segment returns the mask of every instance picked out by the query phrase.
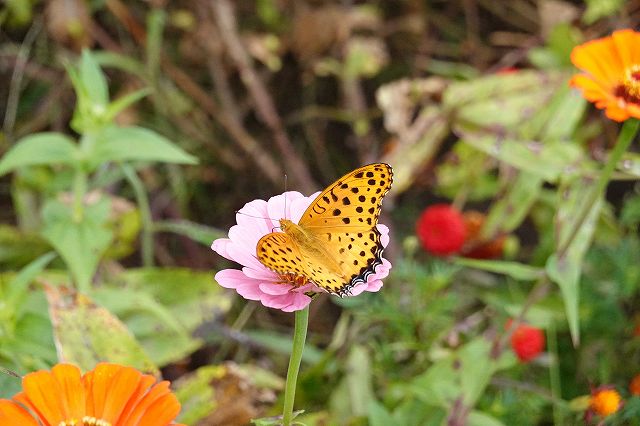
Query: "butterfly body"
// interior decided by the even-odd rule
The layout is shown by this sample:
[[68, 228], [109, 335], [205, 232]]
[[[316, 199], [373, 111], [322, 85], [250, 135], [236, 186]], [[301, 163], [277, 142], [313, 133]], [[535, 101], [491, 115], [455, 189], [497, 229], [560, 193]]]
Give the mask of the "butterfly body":
[[382, 262], [382, 250], [381, 235], [376, 226], [382, 202], [392, 183], [392, 169], [388, 164], [376, 163], [355, 170], [343, 176], [324, 190], [308, 207], [297, 224], [288, 219], [280, 219], [281, 232], [273, 232], [264, 236], [257, 244], [256, 253], [258, 260], [270, 269], [289, 279], [291, 283], [311, 282], [333, 294], [344, 296], [350, 294], [351, 288], [360, 283], [366, 282], [368, 278]]

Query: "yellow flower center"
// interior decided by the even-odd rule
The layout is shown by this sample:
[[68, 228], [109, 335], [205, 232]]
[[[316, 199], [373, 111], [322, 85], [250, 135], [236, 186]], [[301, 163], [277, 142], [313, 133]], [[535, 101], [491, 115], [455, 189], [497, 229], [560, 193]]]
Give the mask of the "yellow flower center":
[[592, 396], [590, 404], [591, 407], [595, 413], [601, 416], [607, 416], [616, 412], [617, 412], [620, 406], [621, 400], [620, 394], [616, 391], [612, 389], [605, 389], [599, 391]]
[[112, 426], [111, 423], [105, 420], [99, 419], [93, 418], [95, 417], [84, 416], [81, 421], [74, 419], [64, 421], [60, 422], [58, 426]]
[[622, 84], [624, 88], [625, 93], [630, 97], [634, 99], [640, 99], [640, 65], [636, 64], [626, 69], [624, 77]]

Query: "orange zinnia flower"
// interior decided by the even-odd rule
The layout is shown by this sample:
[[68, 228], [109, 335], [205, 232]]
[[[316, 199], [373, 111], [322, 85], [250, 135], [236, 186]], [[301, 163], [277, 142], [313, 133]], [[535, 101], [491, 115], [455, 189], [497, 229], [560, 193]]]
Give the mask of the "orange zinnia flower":
[[618, 411], [622, 404], [622, 399], [619, 393], [614, 389], [606, 387], [595, 391], [592, 394], [590, 402], [590, 408], [597, 414], [603, 417], [608, 416]]
[[91, 371], [82, 376], [78, 368], [69, 364], [58, 364], [49, 371], [39, 371], [28, 374], [22, 379], [23, 391], [14, 396], [13, 401], [0, 399], [0, 424], [4, 426], [159, 426], [170, 425], [180, 411], [180, 404], [169, 388], [169, 382], [165, 381], [156, 384], [154, 376], [142, 374], [133, 368], [114, 364], [100, 363]]
[[574, 65], [586, 73], [574, 76], [569, 84], [580, 89], [587, 100], [594, 103], [597, 108], [604, 109], [606, 116], [615, 121], [623, 121], [630, 117], [640, 118], [640, 33], [628, 29], [614, 32], [611, 36], [587, 42], [574, 48], [571, 54], [571, 60]]

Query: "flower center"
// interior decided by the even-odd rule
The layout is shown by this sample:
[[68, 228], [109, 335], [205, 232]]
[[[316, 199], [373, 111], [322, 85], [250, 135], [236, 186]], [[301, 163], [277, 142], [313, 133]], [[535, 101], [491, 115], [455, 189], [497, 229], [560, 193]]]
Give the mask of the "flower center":
[[626, 69], [622, 85], [626, 100], [631, 102], [640, 103], [640, 65], [636, 64]]
[[99, 419], [93, 418], [95, 417], [84, 416], [81, 421], [74, 419], [64, 421], [60, 422], [58, 426], [111, 426], [111, 423], [105, 420]]

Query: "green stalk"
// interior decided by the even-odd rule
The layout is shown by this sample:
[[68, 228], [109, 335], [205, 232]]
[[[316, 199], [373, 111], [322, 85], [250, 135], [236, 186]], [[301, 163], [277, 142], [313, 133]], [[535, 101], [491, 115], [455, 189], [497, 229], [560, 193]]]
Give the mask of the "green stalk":
[[140, 211], [142, 227], [141, 236], [141, 244], [142, 262], [144, 267], [152, 267], [154, 262], [153, 227], [153, 221], [148, 198], [144, 186], [132, 166], [128, 164], [121, 164], [121, 169], [125, 177], [133, 189], [136, 198], [136, 202]]
[[73, 193], [74, 197], [72, 217], [74, 222], [78, 223], [82, 222], [84, 215], [84, 198], [87, 191], [88, 183], [88, 176], [81, 166], [76, 167], [73, 182]]
[[294, 333], [292, 351], [289, 363], [286, 382], [284, 401], [283, 417], [282, 426], [290, 426], [292, 421], [295, 395], [297, 379], [303, 351], [305, 343], [308, 325], [309, 311], [309, 305], [303, 309], [295, 312], [295, 318]]
[[[549, 352], [552, 357], [549, 370], [550, 378], [550, 388], [553, 399], [555, 401], [562, 401], [561, 383], [559, 367], [559, 359], [557, 347], [557, 335], [555, 327], [555, 323], [552, 320], [547, 330], [547, 339]], [[554, 402], [552, 405], [553, 416], [554, 420], [554, 425], [559, 426], [564, 426], [563, 417], [559, 405]]]
[[604, 193], [605, 189], [611, 178], [616, 166], [633, 141], [638, 131], [640, 125], [640, 121], [630, 118], [624, 123], [612, 152], [610, 153], [605, 166], [598, 178], [596, 185], [589, 194], [587, 199], [582, 206], [578, 220], [574, 221], [574, 225], [567, 237], [558, 249], [559, 256], [563, 256], [570, 246], [588, 215], [591, 209], [595, 204], [600, 196]]

